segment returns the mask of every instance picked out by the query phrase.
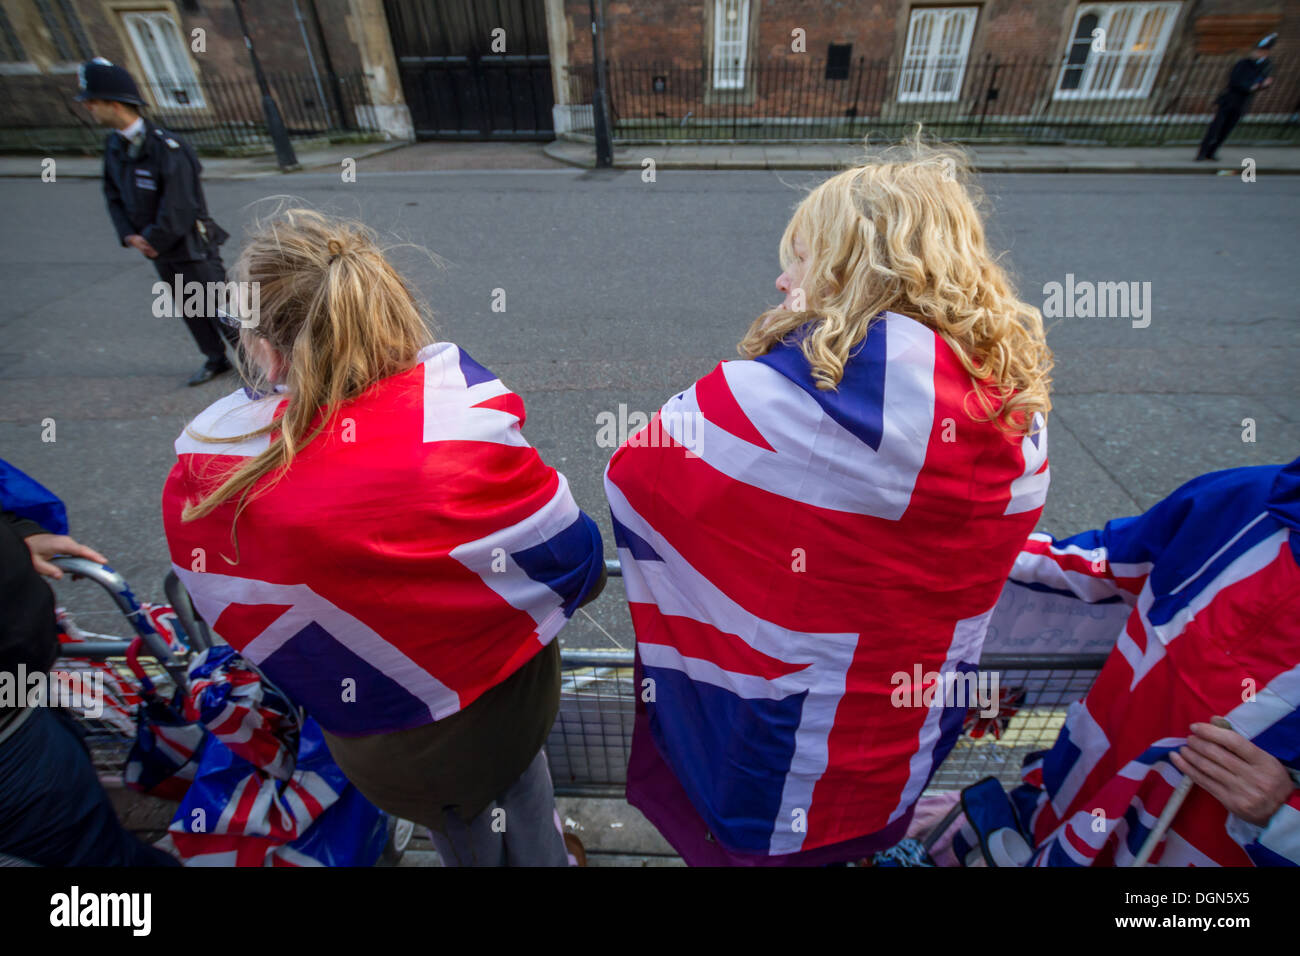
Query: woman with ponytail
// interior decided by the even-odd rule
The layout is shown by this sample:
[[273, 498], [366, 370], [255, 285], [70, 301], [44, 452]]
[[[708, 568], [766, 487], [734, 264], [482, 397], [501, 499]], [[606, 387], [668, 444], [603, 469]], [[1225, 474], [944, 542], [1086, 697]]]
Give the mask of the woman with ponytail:
[[430, 827], [446, 865], [565, 865], [567, 858], [542, 747], [558, 708], [559, 662], [556, 635], [572, 613], [603, 586], [603, 552], [595, 523], [575, 505], [564, 476], [545, 464], [520, 433], [526, 415], [521, 399], [455, 344], [434, 341], [423, 307], [365, 226], [291, 208], [254, 231], [233, 270], [234, 279], [257, 291], [258, 312], [240, 323], [248, 384], [198, 415], [176, 442], [178, 458], [163, 491], [164, 520], [172, 559], [198, 610], [218, 634], [260, 668], [320, 724], [331, 753], [348, 778], [379, 808]]

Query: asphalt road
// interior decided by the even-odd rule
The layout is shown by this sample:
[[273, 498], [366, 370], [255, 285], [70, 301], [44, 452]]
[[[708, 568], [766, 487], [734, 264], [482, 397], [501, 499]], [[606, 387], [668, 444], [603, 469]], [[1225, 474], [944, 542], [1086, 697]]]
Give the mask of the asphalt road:
[[[654, 184], [637, 173], [554, 170], [377, 173], [363, 165], [354, 184], [321, 174], [207, 184], [214, 215], [234, 234], [275, 204], [262, 199], [283, 190], [322, 210], [360, 217], [396, 242], [415, 243], [442, 257], [440, 268], [417, 250], [399, 247], [393, 254], [437, 311], [440, 336], [458, 342], [524, 397], [529, 413], [525, 434], [569, 479], [579, 503], [600, 522], [613, 553], [600, 476], [611, 450], [597, 445], [600, 412], [651, 411], [733, 351], [751, 318], [775, 301], [776, 243], [799, 191], [824, 173], [660, 172]], [[1057, 357], [1055, 404], [1049, 429], [1053, 482], [1041, 529], [1066, 534], [1144, 509], [1189, 477], [1218, 468], [1292, 460], [1300, 450], [1300, 327], [1293, 293], [1300, 177], [1242, 183], [1237, 177], [988, 175], [992, 241], [1016, 276], [1023, 299], [1041, 305], [1045, 283], [1075, 280], [1151, 282], [1151, 325], [1136, 329], [1127, 318], [1054, 319], [1049, 338]], [[193, 390], [183, 383], [201, 360], [181, 322], [151, 316], [152, 267], [136, 253], [117, 246], [95, 181], [0, 181], [0, 277], [0, 455], [32, 473], [67, 501], [76, 537], [104, 551], [144, 597], [158, 600], [168, 562], [157, 503], [175, 438], [188, 418], [234, 387], [230, 377]], [[631, 645], [631, 632], [616, 585], [563, 635], [567, 646]], [[85, 584], [59, 587], [65, 601], [100, 631], [121, 625]], [[491, 311], [494, 289], [505, 289], [506, 312]], [[55, 420], [55, 442], [41, 441], [45, 419]], [[1254, 419], [1256, 442], [1241, 440], [1246, 418]]]

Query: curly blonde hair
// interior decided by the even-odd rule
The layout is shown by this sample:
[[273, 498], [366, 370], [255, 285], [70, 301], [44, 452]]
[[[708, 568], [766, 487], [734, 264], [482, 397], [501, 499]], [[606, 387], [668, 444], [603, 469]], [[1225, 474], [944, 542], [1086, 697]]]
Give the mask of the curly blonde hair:
[[835, 175], [812, 190], [798, 205], [780, 241], [780, 261], [786, 271], [794, 265], [796, 235], [807, 249], [801, 311], [773, 308], [758, 316], [737, 347], [746, 359], [763, 355], [795, 332], [819, 390], [837, 388], [850, 354], [882, 312], [890, 311], [911, 317], [939, 334], [951, 347], [972, 379], [974, 396], [983, 415], [970, 412], [975, 420], [992, 421], [1009, 433], [1026, 434], [1034, 428], [1035, 415], [1049, 413], [1052, 360], [1039, 309], [1018, 299], [1008, 276], [987, 249], [978, 193], [969, 183], [969, 168], [960, 150], [923, 144], [919, 134], [912, 140]]

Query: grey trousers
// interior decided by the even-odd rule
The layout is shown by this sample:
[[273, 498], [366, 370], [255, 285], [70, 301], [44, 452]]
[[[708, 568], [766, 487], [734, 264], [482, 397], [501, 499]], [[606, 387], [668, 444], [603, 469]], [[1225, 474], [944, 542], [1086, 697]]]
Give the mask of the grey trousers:
[[445, 813], [446, 833], [430, 830], [430, 836], [444, 866], [569, 866], [570, 862], [554, 801], [554, 792], [544, 751], [540, 751], [520, 778], [468, 823], [460, 820], [452, 809]]

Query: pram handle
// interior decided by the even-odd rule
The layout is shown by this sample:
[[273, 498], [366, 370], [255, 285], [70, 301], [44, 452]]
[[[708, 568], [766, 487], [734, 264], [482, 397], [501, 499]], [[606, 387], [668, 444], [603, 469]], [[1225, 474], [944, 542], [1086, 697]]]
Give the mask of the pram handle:
[[164, 580], [164, 590], [170, 604], [176, 614], [190, 641], [190, 645], [195, 654], [209, 649], [212, 645], [211, 636], [206, 624], [198, 615], [186, 590], [174, 570], [168, 572]]
[[124, 657], [132, 644], [132, 640], [118, 639], [92, 639], [69, 644], [60, 644], [60, 656], [67, 656], [92, 660], [101, 660], [118, 657]]
[[[125, 579], [120, 573], [107, 566], [84, 558], [67, 556], [56, 556], [50, 560], [68, 574], [93, 581], [98, 584], [109, 594], [149, 651], [160, 663], [180, 686], [186, 686], [186, 667], [173, 654], [165, 639], [158, 633], [135, 597]], [[86, 645], [74, 645], [79, 656], [87, 649]], [[130, 642], [122, 642], [124, 652]], [[105, 644], [118, 642], [93, 642]]]

